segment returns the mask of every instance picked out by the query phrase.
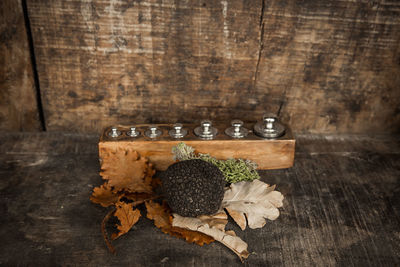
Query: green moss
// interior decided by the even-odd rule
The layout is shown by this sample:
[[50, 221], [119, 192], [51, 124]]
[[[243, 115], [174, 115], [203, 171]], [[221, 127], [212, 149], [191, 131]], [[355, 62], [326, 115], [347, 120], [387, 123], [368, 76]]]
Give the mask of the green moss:
[[176, 146], [172, 148], [172, 152], [174, 155], [174, 159], [181, 161], [193, 159], [200, 159], [213, 164], [219, 168], [223, 174], [227, 182], [232, 183], [236, 183], [242, 181], [251, 181], [255, 179], [259, 179], [260, 177], [257, 171], [257, 164], [253, 161], [241, 159], [234, 159], [220, 160], [213, 157], [208, 154], [202, 154], [200, 153], [196, 154], [194, 148], [185, 144], [186, 143], [181, 142]]

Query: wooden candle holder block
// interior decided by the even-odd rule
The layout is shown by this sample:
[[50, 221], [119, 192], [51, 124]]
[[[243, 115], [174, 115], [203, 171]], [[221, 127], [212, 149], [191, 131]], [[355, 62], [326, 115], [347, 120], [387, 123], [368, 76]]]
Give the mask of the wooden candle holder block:
[[253, 124], [245, 124], [243, 126], [249, 130], [248, 136], [241, 138], [233, 138], [225, 134], [224, 132], [228, 125], [213, 125], [218, 129], [218, 133], [214, 139], [210, 140], [204, 140], [195, 135], [193, 131], [196, 125], [184, 125], [184, 129], [188, 129], [188, 134], [182, 138], [176, 139], [170, 136], [168, 131], [172, 129], [173, 124], [156, 124], [157, 128], [161, 130], [162, 134], [156, 138], [151, 138], [144, 135], [144, 132], [149, 128], [150, 124], [141, 124], [135, 125], [140, 134], [138, 137], [132, 137], [127, 134], [130, 130], [130, 126], [117, 125], [119, 137], [110, 137], [111, 127], [106, 128], [100, 138], [99, 145], [99, 154], [100, 160], [104, 160], [107, 154], [120, 150], [132, 150], [137, 151], [140, 155], [148, 158], [154, 165], [157, 170], [166, 170], [168, 166], [174, 163], [172, 151], [172, 147], [182, 142], [194, 148], [195, 152], [209, 154], [218, 159], [239, 158], [252, 160], [257, 163], [259, 170], [288, 168], [293, 166], [294, 161], [295, 141], [290, 130], [287, 127], [284, 135], [276, 139], [266, 139], [259, 137], [253, 133]]

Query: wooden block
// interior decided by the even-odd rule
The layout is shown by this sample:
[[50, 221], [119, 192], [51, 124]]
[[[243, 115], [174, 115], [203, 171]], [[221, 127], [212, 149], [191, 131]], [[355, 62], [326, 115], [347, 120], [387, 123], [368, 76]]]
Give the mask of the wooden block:
[[217, 159], [240, 158], [252, 160], [258, 164], [258, 169], [277, 169], [293, 167], [295, 147], [295, 140], [292, 135], [290, 129], [286, 129], [285, 135], [277, 139], [264, 139], [257, 136], [253, 133], [252, 128], [253, 124], [246, 124], [243, 126], [250, 130], [248, 136], [242, 139], [235, 139], [229, 136], [225, 135], [224, 130], [228, 127], [223, 125], [213, 126], [218, 129], [218, 134], [214, 140], [203, 140], [193, 134], [194, 125], [185, 125], [184, 128], [188, 129], [188, 135], [180, 139], [175, 139], [169, 136], [168, 132], [173, 125], [163, 124], [156, 125], [162, 130], [162, 134], [159, 138], [152, 139], [144, 135], [144, 131], [148, 128], [149, 124], [135, 125], [140, 132], [140, 136], [133, 138], [126, 134], [129, 130], [129, 126], [117, 126], [119, 131], [122, 133], [119, 137], [113, 138], [108, 135], [111, 127], [105, 129], [99, 141], [99, 154], [100, 160], [103, 160], [103, 155], [121, 148], [126, 150], [131, 149], [139, 152], [141, 156], [147, 157], [154, 164], [157, 170], [164, 170], [174, 162], [172, 151], [172, 147], [182, 142], [195, 148], [196, 152], [209, 154]]

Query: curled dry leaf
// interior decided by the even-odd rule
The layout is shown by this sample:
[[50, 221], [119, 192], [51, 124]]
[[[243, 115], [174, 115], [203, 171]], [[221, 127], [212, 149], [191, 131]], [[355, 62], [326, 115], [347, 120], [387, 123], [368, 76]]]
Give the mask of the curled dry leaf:
[[150, 201], [145, 203], [147, 211], [147, 218], [154, 220], [155, 226], [161, 229], [164, 233], [180, 238], [184, 239], [190, 243], [195, 243], [201, 246], [205, 244], [209, 244], [215, 240], [211, 237], [202, 233], [172, 226], [172, 218], [170, 209], [164, 201], [162, 205], [152, 201]]
[[104, 218], [102, 224], [102, 231], [104, 239], [111, 252], [114, 254], [115, 250], [108, 238], [106, 230], [106, 224], [112, 215], [116, 216], [119, 220], [119, 224], [116, 225], [119, 232], [111, 235], [113, 240], [128, 232], [139, 219], [141, 215], [139, 210], [133, 208], [149, 200], [158, 198], [160, 196], [154, 195], [153, 189], [161, 183], [159, 179], [152, 179], [155, 172], [152, 164], [145, 158], [140, 156], [137, 152], [130, 149], [123, 149], [119, 148], [112, 150], [103, 148], [101, 162], [101, 170], [100, 174], [106, 182], [102, 186], [94, 188], [92, 195], [90, 198], [92, 202], [102, 205], [104, 208], [115, 204], [115, 209], [111, 210]]
[[169, 218], [170, 214], [169, 209], [165, 202], [161, 205], [155, 202], [151, 201], [145, 203], [146, 208], [147, 212], [147, 218], [148, 218], [155, 221], [154, 222], [155, 226], [163, 230], [169, 227]]
[[128, 204], [123, 202], [118, 202], [116, 205], [116, 210], [114, 214], [114, 216], [115, 216], [119, 219], [120, 223], [116, 225], [119, 232], [117, 233], [113, 233], [111, 237], [112, 241], [116, 239], [122, 235], [128, 232], [132, 227], [139, 219], [141, 215], [140, 211], [137, 209], [133, 209], [133, 204], [131, 203]]
[[247, 218], [248, 226], [253, 229], [262, 227], [266, 224], [266, 219], [274, 220], [279, 216], [279, 212], [278, 208], [283, 206], [282, 202], [284, 198], [280, 192], [274, 190], [275, 186], [270, 186], [258, 180], [255, 180], [251, 182], [241, 182], [231, 185], [229, 189], [225, 193], [224, 198], [221, 206], [226, 209], [230, 215], [241, 228], [243, 231], [246, 227], [246, 216]]
[[94, 188], [91, 196], [90, 199], [93, 203], [99, 204], [104, 207], [107, 207], [113, 205], [117, 202], [119, 198], [118, 194], [114, 193], [108, 183], [105, 183], [99, 187]]
[[200, 220], [206, 223], [212, 228], [214, 228], [224, 231], [225, 227], [228, 222], [228, 218], [226, 213], [222, 210], [221, 210], [216, 213], [217, 214], [209, 215], [202, 215], [198, 217]]
[[135, 151], [131, 149], [121, 149], [119, 148], [114, 151], [107, 150], [102, 153], [103, 157], [101, 161], [101, 170], [100, 175], [106, 180], [108, 180], [108, 184], [116, 191], [139, 192], [152, 193], [152, 177], [155, 171], [152, 165], [146, 158], [142, 157]]
[[216, 240], [220, 242], [230, 249], [239, 256], [240, 260], [248, 257], [249, 253], [247, 249], [248, 244], [238, 237], [236, 235], [233, 231], [226, 231], [219, 229], [215, 227], [211, 227], [207, 222], [202, 220], [199, 218], [183, 217], [177, 214], [173, 214], [174, 217], [172, 223], [173, 226], [176, 227], [188, 229], [193, 231], [197, 231], [203, 233], [212, 237]]

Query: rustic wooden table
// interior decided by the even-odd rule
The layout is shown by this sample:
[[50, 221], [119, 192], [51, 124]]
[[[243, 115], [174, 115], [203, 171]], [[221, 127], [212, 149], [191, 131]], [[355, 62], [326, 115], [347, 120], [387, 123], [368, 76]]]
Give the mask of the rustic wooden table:
[[[92, 188], [102, 183], [98, 173], [97, 136], [49, 133], [1, 133], [0, 138], [0, 266], [28, 265], [37, 266], [79, 265], [90, 266], [241, 266], [240, 260], [233, 253], [219, 243], [214, 243], [200, 247], [166, 235], [153, 226], [152, 222], [143, 217], [131, 232], [114, 242], [118, 255], [111, 255], [104, 244], [100, 229], [100, 222], [108, 210], [91, 203], [89, 199]], [[305, 135], [297, 137], [295, 166], [289, 169], [261, 172], [263, 181], [274, 184], [285, 196], [284, 206], [281, 210], [281, 215], [276, 221], [270, 222], [262, 229], [241, 231], [232, 223], [228, 224], [249, 244], [249, 251], [253, 253], [244, 263], [249, 266], [335, 266], [400, 266], [400, 137], [336, 136], [321, 136]]]

